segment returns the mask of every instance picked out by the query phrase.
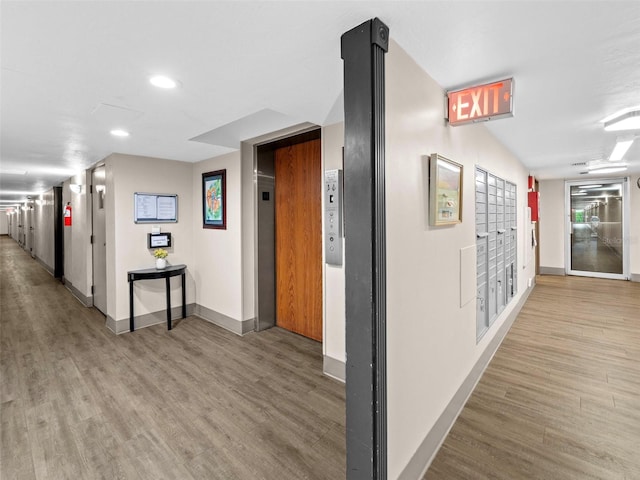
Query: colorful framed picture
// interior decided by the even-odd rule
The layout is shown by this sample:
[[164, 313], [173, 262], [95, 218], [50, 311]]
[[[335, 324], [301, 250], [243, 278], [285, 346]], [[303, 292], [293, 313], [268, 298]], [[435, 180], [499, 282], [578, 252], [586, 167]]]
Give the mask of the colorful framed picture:
[[462, 222], [462, 202], [463, 166], [446, 158], [434, 153], [430, 157], [430, 182], [429, 186], [430, 194], [429, 199], [430, 206], [429, 215], [430, 225], [437, 226], [457, 224]]
[[226, 229], [226, 170], [219, 170], [202, 174], [202, 192], [203, 214], [203, 228], [222, 229]]

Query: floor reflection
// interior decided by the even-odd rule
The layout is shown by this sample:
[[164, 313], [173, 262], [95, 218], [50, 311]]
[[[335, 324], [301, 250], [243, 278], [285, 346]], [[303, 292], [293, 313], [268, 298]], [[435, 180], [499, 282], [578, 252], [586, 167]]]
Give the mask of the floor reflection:
[[623, 273], [623, 264], [621, 256], [612, 248], [605, 244], [600, 236], [598, 236], [598, 227], [593, 228], [590, 224], [574, 224], [573, 228], [571, 258], [571, 269], [575, 271], [621, 274]]

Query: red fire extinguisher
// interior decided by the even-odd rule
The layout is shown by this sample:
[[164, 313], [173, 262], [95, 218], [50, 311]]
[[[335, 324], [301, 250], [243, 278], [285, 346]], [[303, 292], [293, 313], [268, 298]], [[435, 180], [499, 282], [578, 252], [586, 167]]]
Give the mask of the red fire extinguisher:
[[72, 208], [70, 202], [67, 202], [67, 205], [65, 206], [64, 215], [64, 226], [71, 226], [72, 224]]

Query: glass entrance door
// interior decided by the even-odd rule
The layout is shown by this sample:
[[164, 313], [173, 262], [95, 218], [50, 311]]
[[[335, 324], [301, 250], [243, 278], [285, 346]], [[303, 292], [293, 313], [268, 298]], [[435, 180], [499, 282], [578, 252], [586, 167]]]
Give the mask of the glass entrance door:
[[569, 215], [569, 232], [567, 258], [569, 264], [567, 269], [569, 274], [607, 278], [627, 279], [626, 247], [625, 243], [626, 233], [626, 179], [617, 179], [594, 182], [567, 182], [567, 200]]

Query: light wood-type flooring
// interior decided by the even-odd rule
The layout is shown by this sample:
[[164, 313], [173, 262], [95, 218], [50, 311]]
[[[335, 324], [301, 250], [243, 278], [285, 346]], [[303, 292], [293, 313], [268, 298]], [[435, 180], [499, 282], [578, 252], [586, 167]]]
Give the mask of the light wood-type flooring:
[[556, 480], [617, 479], [640, 480], [640, 283], [576, 277], [542, 276], [516, 321], [477, 386], [424, 477], [425, 480], [543, 479]]
[[1, 349], [0, 428], [0, 479], [21, 479], [127, 479], [131, 480], [250, 479], [282, 480], [319, 479], [335, 480], [345, 478], [345, 410], [344, 385], [323, 375], [321, 344], [277, 328], [240, 337], [193, 316], [177, 322], [169, 333], [163, 324], [116, 336], [106, 329], [104, 317], [95, 310], [83, 307], [60, 282], [56, 281], [8, 237], [0, 237], [0, 345]]
[[[267, 479], [345, 479], [344, 386], [322, 375], [320, 344], [276, 328], [242, 338], [192, 316], [177, 322], [170, 333], [163, 324], [116, 336], [105, 328], [103, 315], [82, 306], [12, 240], [0, 236], [0, 479], [15, 479]], [[536, 288], [477, 386], [424, 478], [429, 480], [520, 479], [640, 479], [640, 284], [575, 277], [539, 277]]]

